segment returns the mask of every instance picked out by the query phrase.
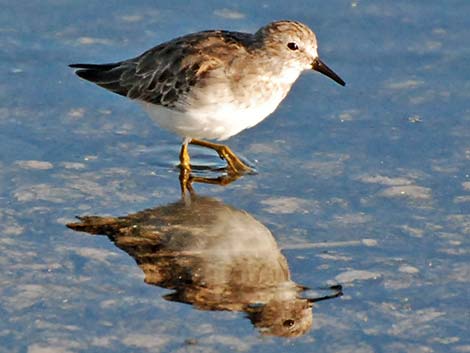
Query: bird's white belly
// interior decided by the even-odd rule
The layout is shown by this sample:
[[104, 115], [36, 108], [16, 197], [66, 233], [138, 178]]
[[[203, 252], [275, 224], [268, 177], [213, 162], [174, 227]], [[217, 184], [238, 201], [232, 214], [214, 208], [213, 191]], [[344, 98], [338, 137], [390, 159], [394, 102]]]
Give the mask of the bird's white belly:
[[183, 112], [144, 102], [140, 102], [151, 117], [159, 126], [175, 133], [183, 137], [187, 137], [203, 139], [209, 139], [224, 140], [240, 132], [245, 129], [252, 127], [260, 122], [275, 110], [286, 94], [279, 94], [272, 97], [268, 100], [258, 104], [246, 104], [242, 105], [234, 103], [216, 104], [205, 105], [198, 109], [191, 108], [187, 111]]

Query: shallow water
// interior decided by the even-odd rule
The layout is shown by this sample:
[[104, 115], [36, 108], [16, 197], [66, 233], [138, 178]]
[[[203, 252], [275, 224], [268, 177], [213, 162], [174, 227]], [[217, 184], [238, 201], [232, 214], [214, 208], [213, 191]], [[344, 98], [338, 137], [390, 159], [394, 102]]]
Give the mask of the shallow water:
[[[285, 352], [470, 352], [469, 329], [470, 136], [468, 36], [470, 4], [462, 0], [449, 2], [361, 1], [239, 3], [202, 1], [191, 3], [138, 1], [124, 5], [119, 2], [35, 1], [3, 4], [0, 14], [0, 266], [0, 352]], [[154, 44], [184, 33], [210, 28], [252, 31], [273, 19], [298, 19], [312, 26], [318, 34], [322, 59], [348, 82], [344, 89], [319, 74], [304, 74], [278, 110], [265, 122], [227, 141], [231, 148], [255, 166], [258, 174], [242, 177], [226, 187], [195, 183], [196, 194], [214, 203], [206, 208], [225, 216], [206, 222], [244, 235], [249, 224], [258, 241], [268, 243], [260, 254], [246, 250], [254, 239], [221, 245], [245, 255], [245, 267], [235, 260], [221, 264], [243, 278], [277, 268], [267, 262], [249, 262], [256, 257], [280, 262], [280, 280], [259, 276], [264, 296], [229, 303], [174, 300], [180, 281], [170, 285], [148, 279], [145, 264], [107, 237], [76, 232], [66, 227], [76, 216], [123, 217], [151, 209], [167, 213], [175, 230], [185, 226], [193, 234], [213, 234], [188, 217], [181, 219], [173, 206], [180, 201], [177, 162], [180, 139], [154, 126], [141, 109], [126, 100], [77, 79], [67, 64], [74, 62], [107, 62], [134, 56]], [[344, 296], [314, 303], [313, 311], [300, 311], [312, 323], [296, 338], [277, 337], [256, 322], [253, 312], [265, 308], [266, 294], [300, 301], [333, 294], [327, 287], [341, 283]], [[192, 155], [196, 164], [223, 168], [223, 162], [212, 152], [194, 147]], [[198, 272], [192, 268], [184, 274], [209, 273], [204, 285], [233, 277], [216, 271]], [[147, 229], [130, 217], [127, 230], [141, 242], [137, 229]], [[234, 294], [246, 295], [239, 285], [230, 287]], [[178, 234], [159, 224], [161, 234]], [[289, 305], [275, 306], [277, 315]], [[161, 246], [152, 242], [150, 253]], [[302, 292], [294, 284], [310, 288]], [[184, 209], [194, 212], [191, 202]]]

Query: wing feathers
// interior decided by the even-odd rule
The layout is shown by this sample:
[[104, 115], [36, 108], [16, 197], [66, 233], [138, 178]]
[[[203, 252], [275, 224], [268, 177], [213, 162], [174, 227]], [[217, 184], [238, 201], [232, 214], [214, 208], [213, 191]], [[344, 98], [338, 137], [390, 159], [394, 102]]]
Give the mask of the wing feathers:
[[76, 64], [68, 65], [72, 68], [79, 68], [75, 73], [80, 77], [84, 79], [92, 82], [102, 87], [124, 96], [127, 96], [129, 88], [122, 85], [121, 77], [128, 68], [124, 63], [115, 63], [111, 64], [104, 64], [100, 65], [90, 64]]
[[77, 69], [76, 74], [86, 80], [93, 82], [102, 87], [124, 96], [176, 109], [185, 109], [186, 98], [197, 82], [213, 70], [224, 66], [241, 52], [247, 50], [245, 44], [252, 40], [252, 34], [234, 33], [222, 31], [206, 31], [177, 38], [169, 42], [161, 44], [132, 59], [117, 63], [110, 63], [101, 65], [89, 64], [73, 64], [68, 66]]

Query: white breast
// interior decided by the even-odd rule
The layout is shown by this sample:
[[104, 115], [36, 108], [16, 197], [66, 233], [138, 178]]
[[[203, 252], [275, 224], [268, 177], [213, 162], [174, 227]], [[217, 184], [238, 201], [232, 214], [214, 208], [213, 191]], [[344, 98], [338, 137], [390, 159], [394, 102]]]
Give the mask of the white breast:
[[258, 77], [255, 89], [245, 89], [243, 97], [235, 97], [233, 92], [229, 89], [227, 84], [221, 80], [215, 83], [209, 88], [196, 93], [193, 97], [190, 105], [185, 106], [185, 111], [174, 110], [149, 103], [140, 101], [144, 108], [158, 125], [183, 137], [189, 137], [203, 139], [225, 140], [237, 134], [243, 130], [255, 126], [273, 112], [288, 93], [292, 84], [300, 74], [300, 70], [290, 70], [284, 73], [283, 77], [278, 77], [274, 85], [272, 81]]
[[243, 130], [251, 127], [259, 123], [277, 107], [277, 104], [269, 106], [265, 105], [252, 109], [237, 109], [237, 106], [229, 105], [218, 106], [211, 109], [195, 111], [182, 112], [173, 110], [160, 106], [147, 103], [143, 103], [144, 108], [155, 122], [161, 127], [177, 134], [183, 137], [189, 137], [203, 139], [208, 139], [225, 140]]

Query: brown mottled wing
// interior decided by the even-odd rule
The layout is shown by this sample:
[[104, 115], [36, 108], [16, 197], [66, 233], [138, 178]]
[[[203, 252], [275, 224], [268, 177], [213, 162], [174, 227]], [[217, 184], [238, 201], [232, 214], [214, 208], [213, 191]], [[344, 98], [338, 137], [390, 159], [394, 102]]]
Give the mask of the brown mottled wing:
[[234, 58], [242, 51], [247, 51], [246, 45], [252, 40], [252, 34], [223, 31], [207, 31], [188, 35], [154, 47], [136, 58], [112, 64], [97, 65], [87, 64], [77, 64], [69, 65], [73, 68], [78, 68], [76, 74], [81, 77], [118, 94], [143, 101], [172, 108], [183, 109], [177, 106], [177, 102], [191, 91], [199, 79], [212, 70], [220, 67]]

